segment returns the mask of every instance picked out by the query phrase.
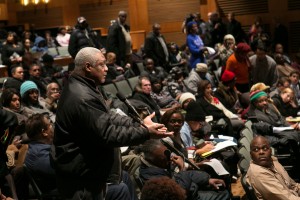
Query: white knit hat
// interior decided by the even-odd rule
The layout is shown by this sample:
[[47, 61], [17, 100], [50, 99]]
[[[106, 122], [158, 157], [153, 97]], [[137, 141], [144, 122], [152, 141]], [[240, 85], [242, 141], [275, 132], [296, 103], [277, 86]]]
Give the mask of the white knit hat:
[[193, 95], [192, 93], [188, 92], [185, 92], [187, 93], [182, 93], [179, 99], [179, 103], [181, 104], [181, 107], [183, 103], [188, 99], [194, 99], [192, 100], [196, 101], [195, 95]]

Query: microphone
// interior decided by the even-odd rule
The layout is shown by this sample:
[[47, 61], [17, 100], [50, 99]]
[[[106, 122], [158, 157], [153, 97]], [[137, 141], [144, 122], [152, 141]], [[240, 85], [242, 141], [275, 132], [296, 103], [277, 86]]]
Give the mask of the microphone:
[[168, 167], [168, 169], [167, 169], [171, 176], [172, 176], [171, 160], [171, 151], [168, 149], [167, 148], [164, 152], [164, 154], [169, 162]]
[[141, 119], [139, 114], [135, 108], [129, 101], [121, 92], [117, 92], [116, 95], [127, 107], [131, 112], [130, 115], [135, 121], [139, 123], [146, 128], [147, 128], [144, 124], [142, 119]]
[[186, 156], [175, 147], [167, 141], [163, 139], [160, 139], [161, 143], [167, 147], [170, 151], [175, 153], [176, 155], [181, 156], [184, 160], [186, 162], [190, 165], [195, 169], [199, 170], [201, 169], [187, 158], [186, 157]]

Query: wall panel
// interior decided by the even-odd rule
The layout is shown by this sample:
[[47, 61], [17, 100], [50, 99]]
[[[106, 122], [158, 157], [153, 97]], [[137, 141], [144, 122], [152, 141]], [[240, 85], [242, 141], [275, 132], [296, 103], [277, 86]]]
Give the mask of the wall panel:
[[63, 24], [63, 11], [61, 7], [56, 7], [48, 8], [48, 12], [45, 12], [45, 8], [43, 7], [37, 7], [35, 11], [35, 9], [29, 10], [17, 11], [17, 20], [18, 24], [23, 24], [27, 23], [34, 24], [35, 28], [52, 27], [58, 26]]
[[290, 31], [290, 35], [289, 37], [291, 42], [290, 43], [290, 48], [292, 52], [300, 52], [300, 21], [294, 21], [289, 23]]
[[185, 18], [187, 14], [191, 13], [195, 13], [200, 11], [200, 1], [198, 0], [148, 0], [148, 6], [149, 20], [150, 24], [152, 24], [156, 22], [161, 24], [162, 23], [169, 22], [180, 21], [182, 22]]
[[233, 11], [238, 15], [243, 15], [259, 13], [267, 13], [269, 12], [268, 7], [268, 0], [250, 0], [252, 1], [246, 0], [233, 1], [225, 0], [216, 0], [219, 11], [222, 15], [224, 13], [226, 14]]
[[[128, 1], [126, 0], [112, 0], [114, 1], [106, 0], [101, 0], [103, 1], [98, 1], [98, 3], [84, 3], [80, 4], [80, 15], [85, 16], [89, 23], [92, 27], [102, 27], [106, 28], [110, 25], [110, 21], [113, 20], [117, 19], [119, 10], [124, 10], [128, 12]], [[128, 13], [127, 21], [128, 23], [130, 20], [130, 13]]]

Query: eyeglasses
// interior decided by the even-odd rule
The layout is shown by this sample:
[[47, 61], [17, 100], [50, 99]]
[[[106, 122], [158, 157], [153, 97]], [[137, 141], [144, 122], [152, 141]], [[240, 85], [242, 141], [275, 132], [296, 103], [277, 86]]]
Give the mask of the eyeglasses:
[[31, 70], [35, 72], [36, 71], [42, 71], [39, 69], [35, 69]]
[[60, 92], [60, 89], [58, 88], [51, 88], [50, 91], [53, 92]]
[[183, 123], [183, 120], [177, 119], [171, 119], [169, 122], [169, 123], [174, 124], [176, 123], [181, 124]]

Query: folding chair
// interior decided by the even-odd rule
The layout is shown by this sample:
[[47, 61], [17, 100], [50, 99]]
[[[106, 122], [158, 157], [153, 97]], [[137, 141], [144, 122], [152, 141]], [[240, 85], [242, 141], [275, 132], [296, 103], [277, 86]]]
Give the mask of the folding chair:
[[145, 72], [144, 66], [142, 62], [138, 63], [136, 63], [139, 71], [141, 74], [144, 70]]
[[247, 120], [245, 123], [245, 127], [247, 127], [252, 133], [253, 136], [252, 125], [252, 121], [251, 120]]
[[250, 164], [251, 159], [250, 152], [243, 146], [241, 146], [238, 150], [238, 154], [239, 154], [241, 158], [245, 158]]
[[250, 162], [246, 159], [244, 157], [240, 158], [240, 159], [238, 163], [238, 166], [242, 174], [247, 172], [248, 169], [250, 165]]
[[128, 80], [120, 80], [122, 81], [115, 82], [115, 85], [118, 91], [120, 92], [127, 98], [132, 96], [132, 90], [128, 82], [126, 81]]
[[132, 90], [133, 92], [138, 82], [139, 78], [139, 76], [137, 76], [127, 79], [128, 82]]
[[248, 139], [249, 143], [252, 141], [253, 137], [253, 132], [249, 129], [246, 127], [244, 128], [240, 131], [241, 138], [242, 137], [246, 137]]
[[255, 192], [252, 186], [248, 183], [247, 184], [246, 177], [246, 173], [242, 174], [241, 182], [244, 189], [246, 193], [247, 199], [252, 200], [257, 200], [257, 198], [255, 194]]
[[250, 144], [249, 140], [245, 137], [244, 136], [240, 138], [238, 142], [240, 146], [244, 146], [249, 153], [250, 153]]
[[28, 179], [32, 189], [35, 195], [35, 199], [36, 198], [40, 200], [50, 199], [53, 200], [58, 200], [62, 199], [59, 194], [57, 189], [49, 191], [50, 192], [43, 192], [39, 186], [36, 180], [35, 179], [34, 175], [30, 171], [25, 164], [23, 166], [24, 172]]
[[109, 92], [110, 93], [114, 96], [116, 96], [116, 95], [118, 91], [115, 85], [113, 84], [115, 83], [109, 83], [111, 84], [104, 85], [102, 86], [105, 92]]

